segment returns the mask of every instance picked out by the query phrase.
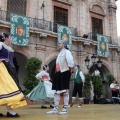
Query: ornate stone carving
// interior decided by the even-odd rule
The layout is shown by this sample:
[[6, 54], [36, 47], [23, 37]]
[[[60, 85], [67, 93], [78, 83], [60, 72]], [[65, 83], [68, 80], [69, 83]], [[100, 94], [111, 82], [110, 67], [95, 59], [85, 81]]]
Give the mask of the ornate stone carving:
[[112, 12], [116, 13], [117, 7], [116, 5], [111, 5], [110, 3], [109, 8], [109, 12]]
[[103, 15], [105, 15], [105, 11], [104, 10], [101, 6], [97, 4], [93, 4], [90, 8], [90, 11], [96, 13]]
[[99, 6], [98, 5], [94, 5], [92, 9], [94, 11], [99, 13], [104, 14], [104, 13], [103, 9]]
[[72, 4], [72, 0], [52, 0], [58, 2], [59, 2], [70, 5]]

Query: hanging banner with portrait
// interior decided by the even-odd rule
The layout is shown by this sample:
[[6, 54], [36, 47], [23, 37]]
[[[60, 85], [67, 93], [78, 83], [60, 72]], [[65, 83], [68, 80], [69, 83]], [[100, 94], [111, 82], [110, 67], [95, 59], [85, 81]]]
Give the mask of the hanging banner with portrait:
[[72, 33], [71, 28], [65, 26], [59, 25], [57, 26], [58, 36], [58, 41], [61, 40], [66, 40], [67, 42], [67, 48], [70, 50], [72, 50]]
[[27, 46], [28, 46], [29, 40], [29, 33], [30, 23], [30, 19], [28, 17], [20, 16], [13, 14], [11, 14], [11, 43], [16, 45]]
[[108, 38], [105, 36], [97, 34], [97, 52], [98, 56], [103, 57], [108, 57], [109, 53], [108, 42]]

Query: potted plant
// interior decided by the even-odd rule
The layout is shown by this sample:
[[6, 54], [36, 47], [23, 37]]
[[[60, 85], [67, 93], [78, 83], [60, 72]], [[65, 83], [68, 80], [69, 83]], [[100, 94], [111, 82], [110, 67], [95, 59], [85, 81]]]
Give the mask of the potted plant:
[[106, 81], [109, 86], [111, 83], [112, 83], [115, 78], [114, 77], [111, 73], [107, 73], [106, 77]]
[[28, 59], [27, 63], [25, 67], [27, 73], [27, 77], [25, 78], [24, 83], [23, 83], [26, 89], [24, 92], [26, 94], [27, 94], [37, 85], [39, 81], [37, 80], [35, 76], [36, 76], [36, 75], [39, 71], [39, 70], [41, 67], [42, 61], [37, 58], [31, 57], [33, 58]]
[[[36, 74], [40, 71], [38, 71], [41, 67], [42, 61], [37, 58], [33, 58], [35, 57], [28, 59], [27, 63], [25, 67], [27, 74], [27, 76], [24, 81], [23, 84], [24, 85], [26, 89], [25, 88], [24, 94], [26, 95], [37, 85], [39, 81], [37, 80], [35, 76], [36, 76]], [[33, 103], [33, 101], [31, 101], [26, 98], [27, 104], [32, 105]]]
[[103, 88], [102, 81], [100, 75], [95, 75], [93, 76], [92, 77], [92, 83], [94, 87], [94, 95], [95, 93], [94, 99], [97, 99], [93, 101], [95, 102], [93, 103], [98, 103], [96, 102], [100, 100], [98, 99], [100, 99], [102, 94], [103, 94]]
[[84, 104], [89, 104], [91, 96], [91, 75], [89, 74], [85, 74], [85, 82], [83, 88], [83, 94], [84, 100]]
[[[111, 101], [111, 103], [113, 103], [112, 94], [112, 89], [110, 87], [111, 83], [115, 80], [114, 76], [110, 73], [107, 73], [106, 76], [106, 80], [107, 88], [108, 96]], [[120, 92], [119, 91], [119, 93], [120, 93]]]

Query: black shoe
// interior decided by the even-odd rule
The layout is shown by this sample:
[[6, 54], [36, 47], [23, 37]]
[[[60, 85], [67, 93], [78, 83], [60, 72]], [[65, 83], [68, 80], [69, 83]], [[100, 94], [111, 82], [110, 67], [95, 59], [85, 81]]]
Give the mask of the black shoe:
[[4, 116], [1, 112], [0, 115], [0, 117], [3, 117]]
[[52, 105], [50, 105], [50, 108], [54, 108], [54, 106]]
[[15, 115], [10, 114], [12, 113], [7, 112], [7, 117], [20, 117], [20, 115], [16, 113]]
[[46, 109], [48, 107], [44, 106], [41, 106], [42, 109]]

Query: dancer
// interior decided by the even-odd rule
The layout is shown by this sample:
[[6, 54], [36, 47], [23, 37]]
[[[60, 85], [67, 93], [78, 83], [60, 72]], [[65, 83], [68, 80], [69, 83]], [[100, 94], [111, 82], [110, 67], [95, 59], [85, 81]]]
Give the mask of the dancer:
[[[3, 39], [0, 40], [4, 43], [0, 43], [4, 46], [5, 49], [6, 47], [10, 50], [6, 51], [9, 53], [7, 54], [5, 54], [3, 53], [4, 49], [1, 50], [1, 54], [2, 56], [0, 58], [3, 59], [5, 58], [6, 59], [2, 61], [6, 67], [9, 73], [17, 85], [20, 90], [22, 91], [20, 85], [19, 86], [19, 81], [16, 69], [14, 63], [13, 64], [14, 58], [14, 51], [10, 46], [10, 41], [9, 34], [5, 33], [2, 33], [2, 35]], [[3, 54], [5, 55], [2, 55]]]
[[119, 85], [118, 85], [116, 80], [113, 80], [113, 81], [110, 86], [110, 87], [112, 90], [112, 97], [114, 100], [114, 104], [118, 103], [119, 102], [118, 98], [119, 92]]
[[44, 65], [43, 67], [43, 71], [42, 71], [36, 75], [36, 78], [41, 81], [40, 82], [27, 96], [27, 98], [33, 101], [39, 99], [43, 100], [42, 101], [41, 104], [42, 102], [41, 108], [47, 108], [45, 105], [45, 101], [48, 101], [50, 103], [50, 107], [53, 108], [53, 100], [52, 96], [47, 97], [47, 92], [45, 88], [45, 83], [47, 80], [48, 84], [51, 84], [51, 90], [52, 88], [52, 83], [50, 81], [50, 77], [48, 72], [49, 68], [49, 66], [48, 65]]
[[82, 97], [82, 87], [84, 86], [85, 78], [81, 70], [80, 71], [80, 66], [78, 65], [76, 65], [75, 68], [74, 82], [74, 86], [72, 96], [72, 102], [70, 106], [73, 107], [74, 103], [74, 102], [76, 98], [77, 92], [79, 96], [79, 103], [78, 107], [82, 107], [83, 98]]
[[[20, 90], [16, 84], [17, 82], [15, 84], [14, 76], [11, 76], [11, 75], [8, 70], [5, 64], [11, 65], [11, 66], [13, 65], [14, 67], [13, 60], [13, 50], [10, 46], [10, 42], [11, 42], [9, 34], [5, 33], [4, 32], [1, 36], [0, 34], [0, 106], [1, 106], [5, 105], [7, 108], [7, 117], [20, 117], [20, 115], [16, 113], [13, 109], [19, 107], [27, 105], [26, 101], [23, 95]], [[4, 116], [2, 115], [4, 114], [0, 113], [0, 117]]]
[[71, 75], [71, 70], [74, 65], [74, 63], [72, 55], [70, 51], [66, 49], [67, 43], [67, 41], [65, 40], [60, 40], [59, 43], [60, 52], [57, 58], [56, 63], [56, 73], [54, 78], [53, 83], [52, 89], [55, 90], [56, 90], [54, 100], [54, 108], [50, 111], [46, 113], [49, 114], [56, 114], [58, 113], [58, 109], [60, 98], [60, 94], [63, 94], [64, 98], [64, 105], [62, 111], [59, 112], [59, 114], [66, 114], [68, 113], [67, 109], [69, 100], [69, 92], [68, 94], [69, 90], [68, 92], [69, 88], [69, 84]]

